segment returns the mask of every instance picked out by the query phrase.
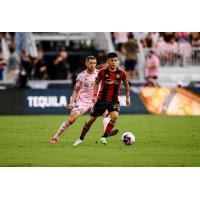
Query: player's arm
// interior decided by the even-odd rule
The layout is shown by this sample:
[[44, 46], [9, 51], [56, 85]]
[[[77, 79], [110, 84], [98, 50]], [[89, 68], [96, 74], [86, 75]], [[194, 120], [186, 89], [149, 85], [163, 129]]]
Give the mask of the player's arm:
[[68, 105], [67, 106], [68, 109], [72, 109], [73, 108], [73, 104], [76, 100], [78, 96], [78, 93], [80, 89], [80, 86], [75, 86], [75, 90], [74, 88], [71, 98], [70, 96], [70, 101]]
[[126, 105], [129, 106], [130, 104], [130, 92], [129, 83], [127, 79], [126, 78], [123, 82], [125, 87], [126, 101]]
[[97, 100], [97, 96], [99, 89], [99, 82], [95, 81], [94, 86], [93, 95], [93, 99], [92, 100], [95, 104]]
[[3, 58], [0, 62], [1, 65], [7, 65], [7, 61], [4, 59]]
[[97, 77], [95, 79], [94, 87], [93, 94], [93, 98], [92, 100], [95, 104], [97, 100], [97, 97], [99, 89], [99, 83], [101, 82], [102, 78], [102, 71], [103, 69], [99, 71]]
[[55, 65], [59, 64], [62, 60], [63, 59], [59, 56], [60, 57], [56, 58], [55, 62], [54, 60], [54, 65]]

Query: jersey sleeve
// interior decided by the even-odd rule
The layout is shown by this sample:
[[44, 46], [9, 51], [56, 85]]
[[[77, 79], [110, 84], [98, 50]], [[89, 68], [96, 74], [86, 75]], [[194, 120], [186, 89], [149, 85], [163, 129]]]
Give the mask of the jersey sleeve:
[[121, 72], [121, 79], [123, 82], [127, 80], [128, 80], [126, 72], [123, 70]]
[[81, 80], [80, 75], [78, 75], [76, 81], [76, 85], [74, 86], [81, 86], [82, 85], [82, 81]]
[[102, 77], [103, 70], [100, 70], [97, 75], [95, 79], [95, 82], [100, 83], [102, 79], [103, 75]]

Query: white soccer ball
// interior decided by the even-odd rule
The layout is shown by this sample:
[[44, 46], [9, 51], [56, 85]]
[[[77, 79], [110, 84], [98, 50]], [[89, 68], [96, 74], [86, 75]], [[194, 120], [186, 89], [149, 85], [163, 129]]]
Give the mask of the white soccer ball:
[[130, 145], [134, 143], [135, 141], [135, 136], [130, 132], [125, 132], [124, 134], [123, 132], [121, 139], [123, 143], [123, 144], [128, 145]]

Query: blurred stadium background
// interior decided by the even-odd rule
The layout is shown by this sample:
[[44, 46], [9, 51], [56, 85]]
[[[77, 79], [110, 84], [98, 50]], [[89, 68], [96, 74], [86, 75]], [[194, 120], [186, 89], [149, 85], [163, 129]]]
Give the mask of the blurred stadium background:
[[[200, 95], [200, 32], [104, 32], [8, 32], [0, 33], [0, 104], [5, 106], [0, 107], [0, 114], [60, 114], [69, 113], [64, 108], [71, 94], [76, 78], [77, 74], [85, 68], [84, 63], [85, 57], [89, 55], [96, 55], [98, 62], [98, 68], [105, 67], [105, 57], [108, 52], [117, 51], [119, 56], [119, 65], [126, 70], [126, 60], [130, 58], [134, 61], [134, 70], [132, 69], [128, 72], [131, 88], [131, 95], [133, 106], [129, 109], [124, 109], [124, 103], [123, 88], [120, 98], [122, 106], [122, 113], [159, 113], [157, 109], [162, 109], [174, 99], [181, 103], [183, 98], [189, 108], [187, 111], [180, 111], [179, 107], [176, 112], [171, 114], [186, 114], [193, 115], [200, 114], [199, 112], [194, 112], [194, 106], [198, 111], [200, 102], [197, 96], [193, 96], [182, 90], [175, 90], [176, 98], [174, 98], [174, 90], [167, 91], [159, 88], [159, 92], [147, 90], [141, 94], [141, 86], [148, 86], [147, 71], [146, 65], [148, 61], [148, 53], [152, 50], [154, 55], [159, 61], [156, 67], [158, 67], [156, 83], [150, 86], [158, 85], [162, 87], [173, 87], [180, 86]], [[154, 103], [149, 99], [153, 93], [160, 99], [160, 103]], [[151, 93], [148, 101], [145, 100], [144, 95]], [[132, 42], [128, 41], [129, 34], [132, 34]], [[149, 104], [157, 108], [152, 110]], [[161, 90], [164, 94], [160, 95]], [[165, 110], [165, 113], [171, 113]]]
[[[1, 33], [0, 56], [0, 138], [0, 166], [148, 166], [200, 166], [199, 144], [200, 138], [200, 117], [191, 115], [200, 115], [200, 32], [164, 32], [160, 33], [146, 32], [70, 32], [62, 33], [16, 32], [14, 33]], [[116, 137], [111, 138], [107, 146], [103, 146], [97, 142], [103, 131], [101, 118], [95, 123], [83, 144], [75, 150], [71, 146], [79, 136], [82, 127], [88, 116], [81, 116], [75, 125], [69, 128], [69, 132], [62, 137], [56, 145], [50, 145], [49, 139], [63, 120], [67, 118], [70, 111], [65, 108], [72, 92], [77, 75], [81, 71], [85, 69], [84, 62], [87, 55], [93, 55], [97, 57], [98, 64], [97, 68], [106, 67], [105, 58], [106, 54], [112, 51], [118, 52], [120, 67], [127, 71], [129, 77], [130, 87], [131, 107], [125, 107], [124, 87], [122, 87], [119, 99], [121, 106], [121, 115], [116, 125], [120, 132]], [[127, 131], [133, 132], [136, 137], [136, 143], [128, 147], [121, 143], [121, 134]], [[149, 113], [155, 114], [160, 116], [153, 116]]]

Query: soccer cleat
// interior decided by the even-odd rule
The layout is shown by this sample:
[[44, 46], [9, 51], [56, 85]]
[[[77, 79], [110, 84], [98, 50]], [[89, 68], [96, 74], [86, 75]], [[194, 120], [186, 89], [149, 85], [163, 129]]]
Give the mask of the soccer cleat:
[[57, 138], [51, 138], [50, 141], [51, 144], [56, 144], [58, 140]]
[[112, 130], [108, 136], [114, 136], [120, 131], [117, 129], [113, 130]]
[[84, 141], [79, 138], [78, 141], [77, 139], [73, 145], [75, 147], [76, 147], [82, 143]]
[[102, 144], [106, 145], [107, 143], [105, 136], [104, 138], [103, 136], [100, 140], [101, 144]]

